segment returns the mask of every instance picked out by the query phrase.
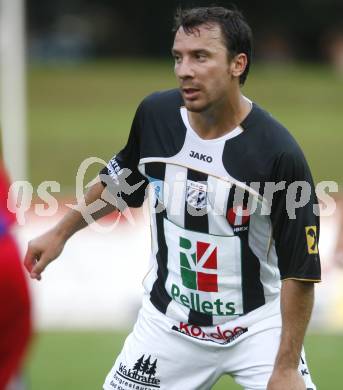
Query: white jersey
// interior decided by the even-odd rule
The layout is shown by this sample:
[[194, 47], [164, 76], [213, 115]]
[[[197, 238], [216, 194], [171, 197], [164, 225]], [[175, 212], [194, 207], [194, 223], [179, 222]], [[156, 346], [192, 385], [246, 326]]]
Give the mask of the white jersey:
[[[144, 100], [137, 111], [126, 147], [112, 159], [101, 173], [109, 175], [116, 183], [125, 168], [132, 172], [126, 181], [131, 185], [138, 185], [134, 192], [120, 187], [120, 201], [132, 207], [141, 206], [148, 191], [151, 216], [152, 247], [151, 256], [151, 269], [144, 281], [145, 288], [151, 302], [158, 310], [173, 319], [202, 326], [222, 324], [257, 310], [263, 318], [279, 297], [281, 279], [289, 278], [316, 281], [320, 281], [320, 265], [317, 245], [319, 233], [319, 220], [313, 213], [313, 205], [316, 201], [311, 175], [300, 149], [286, 129], [255, 104], [245, 120], [236, 129], [217, 139], [203, 140], [191, 127], [179, 91], [173, 90], [154, 94]], [[307, 181], [313, 190], [307, 205], [296, 210], [296, 219], [290, 219], [286, 211], [287, 186], [294, 181]], [[268, 182], [285, 182], [285, 189], [276, 194], [268, 212], [268, 203], [264, 195]]]

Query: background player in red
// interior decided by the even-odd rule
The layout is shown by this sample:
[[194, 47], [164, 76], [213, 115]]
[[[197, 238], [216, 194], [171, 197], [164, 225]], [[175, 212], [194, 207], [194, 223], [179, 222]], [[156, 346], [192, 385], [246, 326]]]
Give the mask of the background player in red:
[[8, 211], [7, 206], [7, 202], [9, 187], [9, 181], [3, 165], [0, 159], [0, 390], [9, 389], [17, 389], [16, 386], [7, 387], [14, 381], [17, 376], [23, 361], [24, 356], [28, 346], [31, 334], [31, 316], [29, 292], [26, 280], [24, 275], [18, 248], [10, 230], [15, 222], [15, 216]]

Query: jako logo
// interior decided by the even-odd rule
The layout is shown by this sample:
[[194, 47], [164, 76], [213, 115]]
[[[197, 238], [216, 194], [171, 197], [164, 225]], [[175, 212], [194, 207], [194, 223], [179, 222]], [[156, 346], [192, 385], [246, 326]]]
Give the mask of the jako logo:
[[196, 152], [192, 150], [189, 156], [193, 158], [195, 158], [201, 161], [208, 162], [206, 163], [211, 163], [213, 160], [213, 158], [204, 154]]

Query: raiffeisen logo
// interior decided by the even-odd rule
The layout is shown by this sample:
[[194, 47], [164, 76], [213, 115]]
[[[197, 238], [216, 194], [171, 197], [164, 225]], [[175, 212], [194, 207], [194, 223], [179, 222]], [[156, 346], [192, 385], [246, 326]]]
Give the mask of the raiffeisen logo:
[[180, 262], [182, 283], [186, 287], [190, 289], [207, 292], [218, 292], [217, 259], [217, 247], [209, 243], [198, 241], [196, 243], [196, 251], [194, 249], [191, 241], [184, 237], [180, 237]]

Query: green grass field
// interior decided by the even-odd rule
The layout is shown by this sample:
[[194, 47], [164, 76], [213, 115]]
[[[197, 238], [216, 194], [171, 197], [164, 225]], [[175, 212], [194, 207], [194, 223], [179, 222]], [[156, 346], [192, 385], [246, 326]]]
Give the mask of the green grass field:
[[[143, 97], [157, 90], [172, 88], [176, 86], [172, 62], [136, 61], [132, 60], [109, 63], [96, 63], [65, 67], [58, 66], [42, 67], [34, 66], [30, 68], [28, 78], [30, 179], [36, 185], [45, 180], [56, 180], [62, 184], [62, 192], [67, 193], [73, 192], [76, 171], [82, 160], [90, 156], [96, 156], [107, 160], [124, 145], [136, 107]], [[295, 66], [276, 67], [258, 65], [252, 68], [244, 92], [249, 97], [268, 110], [292, 132], [304, 149], [316, 180], [335, 180], [342, 183], [342, 173], [341, 168], [343, 161], [341, 149], [343, 142], [342, 119], [343, 84], [341, 79], [328, 68], [301, 65]], [[90, 177], [97, 172], [98, 166], [90, 170]]]
[[[27, 370], [27, 379], [32, 390], [100, 390], [105, 376], [113, 364], [113, 360], [120, 350], [125, 336], [124, 332], [119, 333], [111, 332], [43, 332], [35, 340]], [[343, 355], [343, 336], [333, 335], [324, 335], [310, 334], [306, 340], [306, 346], [307, 358], [318, 390], [338, 390], [342, 388], [340, 374]], [[229, 377], [224, 377], [212, 388], [216, 390], [237, 390], [241, 388]]]

